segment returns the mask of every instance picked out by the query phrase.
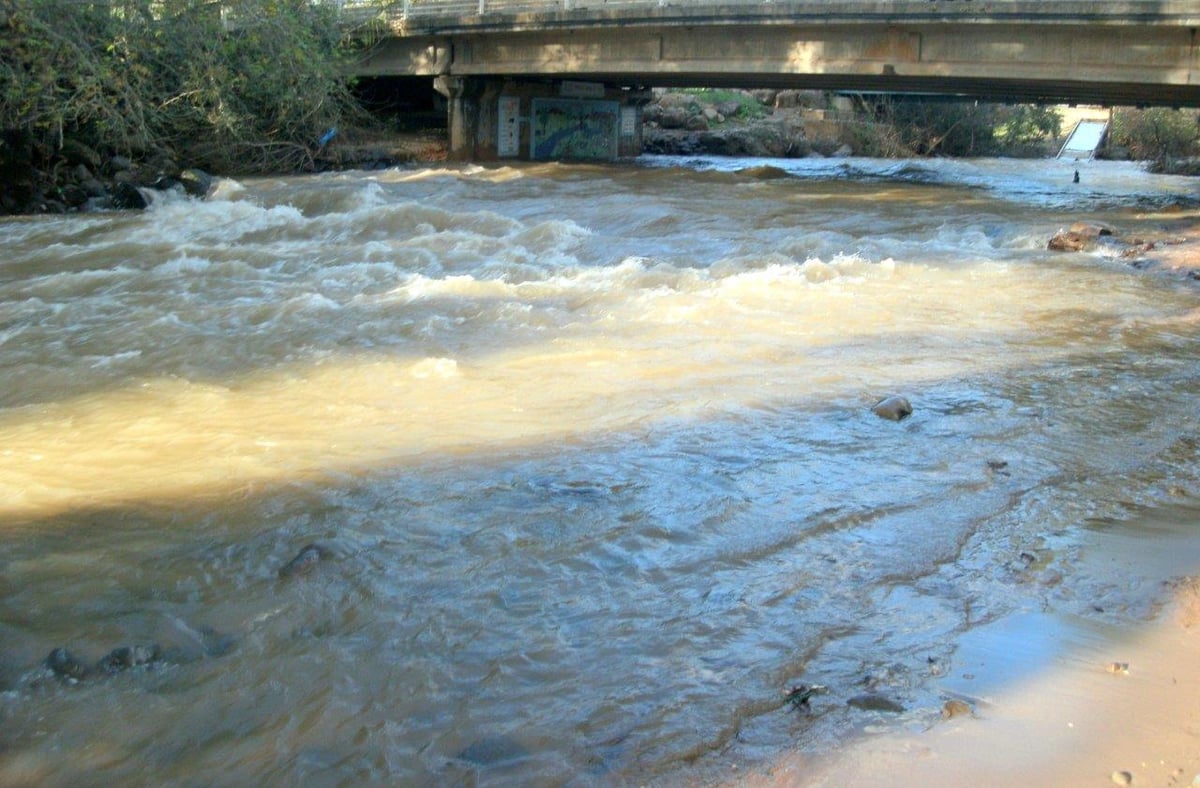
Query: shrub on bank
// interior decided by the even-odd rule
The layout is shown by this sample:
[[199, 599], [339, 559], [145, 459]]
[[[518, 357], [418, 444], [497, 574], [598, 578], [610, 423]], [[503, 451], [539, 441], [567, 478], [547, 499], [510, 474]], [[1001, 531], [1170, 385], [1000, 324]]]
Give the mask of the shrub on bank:
[[143, 161], [180, 161], [225, 172], [292, 171], [310, 165], [320, 135], [342, 122], [355, 105], [339, 68], [340, 32], [332, 6], [300, 0], [243, 0], [238, 4], [190, 0], [113, 0], [88, 4], [63, 0], [0, 0], [0, 172], [5, 181], [4, 206], [9, 210], [27, 210], [21, 203], [62, 189], [62, 176], [82, 164], [97, 178], [114, 157]]
[[1177, 110], [1166, 108], [1143, 109], [1124, 108], [1114, 111], [1109, 144], [1125, 148], [1132, 159], [1152, 162], [1152, 168], [1158, 171], [1187, 171], [1196, 169], [1194, 159], [1200, 155], [1200, 115], [1194, 110]]

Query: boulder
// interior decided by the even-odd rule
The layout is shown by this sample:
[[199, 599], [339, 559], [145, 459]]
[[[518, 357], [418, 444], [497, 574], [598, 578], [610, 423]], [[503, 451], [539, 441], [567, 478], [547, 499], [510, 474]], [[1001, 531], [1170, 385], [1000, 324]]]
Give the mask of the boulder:
[[742, 107], [741, 103], [735, 100], [720, 101], [714, 106], [715, 110], [726, 118], [733, 118], [740, 114]]
[[78, 208], [84, 205], [90, 196], [88, 191], [79, 184], [69, 184], [62, 188], [62, 195], [64, 203], [71, 208]]
[[756, 89], [749, 92], [759, 103], [769, 107], [774, 106], [779, 91], [771, 89]]
[[66, 649], [61, 647], [52, 650], [43, 663], [53, 674], [61, 678], [77, 681], [81, 680], [87, 676], [88, 670], [84, 663]]
[[1101, 223], [1081, 222], [1077, 222], [1072, 224], [1068, 231], [1081, 237], [1094, 239], [1104, 236], [1112, 236], [1114, 233], [1111, 227]]
[[902, 396], [892, 395], [876, 403], [871, 410], [875, 415], [888, 420], [899, 421], [913, 414], [913, 408], [909, 401]]
[[89, 146], [77, 140], [68, 138], [63, 140], [60, 154], [69, 163], [73, 165], [83, 165], [94, 171], [98, 170], [103, 164], [103, 159], [101, 155]]
[[1065, 251], [1074, 252], [1092, 249], [1098, 245], [1115, 241], [1113, 229], [1107, 225], [1097, 222], [1076, 222], [1067, 229], [1058, 231], [1047, 243], [1047, 249], [1054, 251]]
[[149, 202], [139, 188], [128, 182], [120, 182], [115, 185], [111, 194], [112, 207], [123, 210], [143, 210], [148, 207]]
[[179, 173], [178, 179], [187, 194], [191, 196], [206, 199], [215, 185], [215, 179], [207, 173], [197, 168], [188, 168]]
[[663, 107], [658, 120], [661, 127], [665, 129], [681, 129], [686, 128], [688, 122], [689, 114], [686, 109], [679, 107]]
[[690, 94], [684, 93], [667, 92], [658, 98], [658, 103], [664, 110], [669, 109], [681, 109], [689, 114], [696, 109], [696, 97]]
[[95, 198], [107, 196], [107, 191], [103, 184], [98, 180], [94, 178], [90, 178], [85, 180], [80, 181], [79, 185], [89, 197]]
[[782, 90], [776, 95], [774, 105], [776, 109], [789, 109], [801, 106], [800, 99], [800, 91], [796, 90]]
[[1090, 246], [1089, 239], [1067, 230], [1057, 232], [1048, 242], [1047, 245], [1047, 250], [1058, 251], [1078, 252]]

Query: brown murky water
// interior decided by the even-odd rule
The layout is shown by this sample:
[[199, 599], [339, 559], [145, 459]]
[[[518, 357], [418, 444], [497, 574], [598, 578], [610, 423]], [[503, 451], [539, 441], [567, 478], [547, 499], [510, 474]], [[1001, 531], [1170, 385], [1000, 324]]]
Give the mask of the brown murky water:
[[[70, 785], [124, 781], [185, 784], [608, 783], [709, 781], [785, 749], [826, 750], [871, 725], [924, 725], [940, 712], [938, 678], [953, 670], [957, 640], [998, 618], [1047, 607], [1116, 623], [1148, 614], [1156, 579], [1073, 571], [1082, 529], [1119, 526], [1148, 511], [1188, 512], [1200, 489], [1200, 335], [1184, 317], [1200, 306], [1196, 283], [1132, 268], [1111, 254], [1057, 255], [1043, 250], [1053, 231], [1084, 217], [1134, 226], [1156, 211], [1200, 200], [1195, 182], [1147, 175], [1133, 165], [1090, 163], [1078, 188], [1059, 162], [786, 162], [792, 177], [765, 180], [731, 171], [755, 162], [646, 160], [637, 166], [426, 169], [225, 183], [213, 201], [160, 200], [149, 212], [0, 221], [0, 783]], [[40, 665], [59, 646], [89, 666], [116, 647], [157, 643], [161, 658], [129, 670], [65, 681]], [[875, 418], [868, 408], [887, 393], [908, 396], [916, 413], [900, 423]], [[805, 713], [786, 704], [782, 689], [797, 683], [826, 685]], [[322, 546], [322, 558], [291, 577], [278, 573], [308, 543]], [[871, 692], [905, 708], [901, 714], [846, 705]]]

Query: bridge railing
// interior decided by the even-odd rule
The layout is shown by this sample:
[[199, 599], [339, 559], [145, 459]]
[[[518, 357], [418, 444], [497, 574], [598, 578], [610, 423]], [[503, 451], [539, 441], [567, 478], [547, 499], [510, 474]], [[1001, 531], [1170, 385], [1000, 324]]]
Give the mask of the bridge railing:
[[[659, 8], [707, 4], [680, 0], [316, 0], [338, 6], [344, 13], [365, 19], [382, 16], [390, 22], [400, 24], [412, 20], [481, 16], [492, 14], [546, 13], [577, 10]], [[730, 6], [755, 6], [772, 5], [778, 2], [785, 3], [790, 0], [720, 0], [711, 5]]]
[[[686, 17], [705, 7], [727, 10], [732, 7], [757, 8], [769, 14], [772, 6], [784, 7], [797, 5], [797, 0], [311, 0], [336, 6], [352, 22], [374, 19], [386, 21], [396, 31], [421, 27], [423, 23], [452, 19], [468, 24], [483, 17], [536, 13], [549, 14], [575, 11], [638, 10], [653, 11], [656, 17], [671, 16], [673, 10]], [[1112, 11], [1119, 17], [1148, 16], [1174, 19], [1176, 23], [1193, 25], [1200, 15], [1193, 0], [1033, 0], [994, 0], [988, 5], [1011, 5], [1060, 20], [1078, 15], [1089, 18]], [[879, 0], [840, 0], [836, 5], [847, 6], [861, 2], [864, 7], [879, 5]], [[948, 4], [964, 12], [971, 11], [978, 4], [962, 1]], [[823, 0], [809, 0], [804, 5], [819, 6]]]

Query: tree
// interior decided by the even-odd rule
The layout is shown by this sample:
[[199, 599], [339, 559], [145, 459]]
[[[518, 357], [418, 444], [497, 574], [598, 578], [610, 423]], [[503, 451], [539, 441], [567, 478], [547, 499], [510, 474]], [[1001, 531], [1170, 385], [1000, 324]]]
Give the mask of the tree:
[[176, 150], [202, 165], [226, 171], [295, 169], [310, 162], [315, 140], [353, 111], [354, 103], [341, 70], [340, 31], [334, 7], [301, 0], [118, 0], [99, 2], [51, 0], [36, 3], [0, 0], [0, 130], [24, 135], [57, 149], [68, 136], [97, 147], [135, 157], [157, 147]]
[[1135, 109], [1125, 108], [1115, 111], [1110, 138], [1114, 144], [1127, 147], [1133, 159], [1154, 162], [1160, 169], [1172, 161], [1200, 155], [1200, 127], [1196, 111], [1192, 110], [1185, 111], [1166, 108]]

